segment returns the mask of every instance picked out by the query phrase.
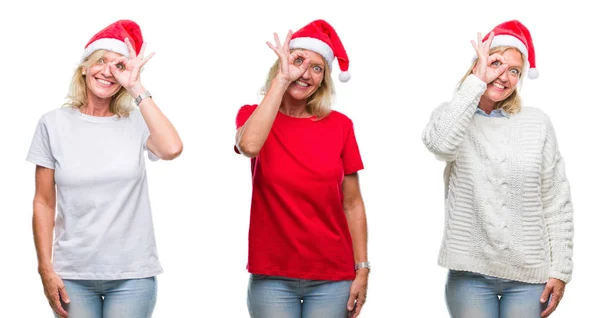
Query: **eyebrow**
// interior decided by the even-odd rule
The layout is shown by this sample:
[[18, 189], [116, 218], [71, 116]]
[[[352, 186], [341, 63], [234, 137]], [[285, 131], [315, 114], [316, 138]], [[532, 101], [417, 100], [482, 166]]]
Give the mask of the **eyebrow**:
[[524, 66], [525, 68], [525, 63], [521, 60], [519, 60], [519, 64], [517, 65], [513, 65], [510, 67], [517, 67], [521, 70], [523, 70]]
[[509, 65], [509, 69], [512, 68], [517, 68], [521, 71], [523, 70], [525, 65], [521, 62], [518, 64], [512, 64], [508, 63]]
[[524, 65], [522, 64], [518, 65], [510, 65], [509, 68], [516, 68], [520, 71], [522, 72], [524, 68]]

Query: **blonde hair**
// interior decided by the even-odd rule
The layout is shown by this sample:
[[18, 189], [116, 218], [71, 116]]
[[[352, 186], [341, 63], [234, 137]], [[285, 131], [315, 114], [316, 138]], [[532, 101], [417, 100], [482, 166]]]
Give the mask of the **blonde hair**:
[[[72, 107], [80, 109], [82, 107], [87, 106], [88, 101], [87, 96], [87, 89], [85, 76], [82, 74], [82, 70], [98, 62], [104, 55], [108, 51], [104, 50], [98, 50], [94, 52], [82, 62], [78, 66], [74, 71], [66, 100], [63, 106]], [[123, 86], [121, 87], [117, 93], [112, 97], [109, 107], [110, 112], [120, 117], [127, 117], [133, 109], [132, 104], [133, 99]]]
[[[513, 93], [503, 100], [498, 102], [494, 105], [494, 109], [502, 109], [506, 112], [511, 114], [515, 114], [520, 112], [522, 104], [521, 99], [518, 93], [518, 87], [513, 92]], [[525, 73], [525, 68], [526, 62], [525, 57], [517, 48], [509, 46], [496, 46], [498, 47], [491, 48], [489, 53], [490, 55], [496, 53], [502, 54], [508, 50], [513, 49], [520, 53], [522, 59], [523, 67], [519, 76], [519, 83], [521, 83]], [[473, 69], [478, 62], [478, 58], [476, 58], [469, 69], [459, 82], [458, 87], [460, 87], [467, 77], [473, 73]]]
[[[329, 65], [325, 62], [323, 78], [321, 84], [313, 94], [307, 98], [306, 111], [310, 114], [320, 119], [328, 115], [331, 111], [331, 107], [333, 103], [335, 95], [335, 91]], [[270, 69], [264, 86], [260, 92], [264, 95], [270, 86], [272, 81], [278, 73], [279, 69], [279, 60], [277, 60]]]

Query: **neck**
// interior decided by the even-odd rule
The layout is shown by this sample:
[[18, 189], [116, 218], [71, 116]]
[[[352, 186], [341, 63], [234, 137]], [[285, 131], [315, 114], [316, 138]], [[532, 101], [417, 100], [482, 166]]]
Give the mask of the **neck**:
[[296, 100], [286, 94], [283, 98], [280, 107], [279, 111], [282, 113], [291, 117], [295, 117], [302, 118], [312, 117], [312, 115], [307, 112], [306, 108], [307, 100]]
[[82, 107], [81, 107], [80, 111], [86, 115], [104, 117], [108, 117], [114, 114], [110, 112], [110, 106], [111, 98], [103, 99], [96, 96], [88, 92], [88, 104]]
[[485, 113], [490, 114], [495, 108], [496, 103], [484, 95], [484, 96], [481, 97], [479, 105], [479, 108], [485, 112]]

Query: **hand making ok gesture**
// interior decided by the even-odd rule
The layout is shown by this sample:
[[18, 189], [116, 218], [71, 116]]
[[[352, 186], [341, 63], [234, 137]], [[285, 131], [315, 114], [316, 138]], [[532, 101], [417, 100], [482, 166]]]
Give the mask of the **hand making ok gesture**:
[[113, 76], [118, 82], [122, 86], [135, 98], [144, 91], [144, 90], [140, 82], [140, 72], [142, 68], [147, 62], [151, 58], [154, 56], [154, 52], [144, 58], [144, 54], [146, 45], [144, 42], [138, 55], [136, 53], [129, 39], [125, 37], [125, 42], [129, 51], [129, 58], [122, 56], [110, 64], [110, 70]]
[[310, 59], [307, 53], [301, 50], [290, 52], [289, 44], [291, 40], [292, 31], [289, 31], [282, 47], [277, 33], [274, 33], [275, 45], [267, 41], [267, 44], [277, 55], [279, 59], [279, 71], [276, 78], [287, 84], [291, 83], [301, 77], [307, 70], [310, 64]]
[[495, 33], [491, 32], [489, 37], [484, 43], [480, 33], [477, 34], [477, 43], [471, 39], [471, 43], [477, 54], [478, 61], [473, 70], [473, 74], [483, 81], [487, 84], [492, 82], [508, 69], [508, 65], [503, 56], [497, 53], [490, 55], [489, 52]]

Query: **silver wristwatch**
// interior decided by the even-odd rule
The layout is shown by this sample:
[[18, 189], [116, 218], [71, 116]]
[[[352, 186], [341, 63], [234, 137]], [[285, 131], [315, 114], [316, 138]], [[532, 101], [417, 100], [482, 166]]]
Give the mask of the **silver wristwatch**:
[[355, 271], [362, 268], [366, 268], [370, 271], [371, 269], [369, 260], [365, 262], [361, 262], [357, 264], [355, 264]]
[[140, 106], [139, 105], [143, 99], [148, 98], [152, 98], [152, 96], [150, 92], [148, 91], [142, 92], [139, 96], [134, 99], [134, 102], [136, 106]]

